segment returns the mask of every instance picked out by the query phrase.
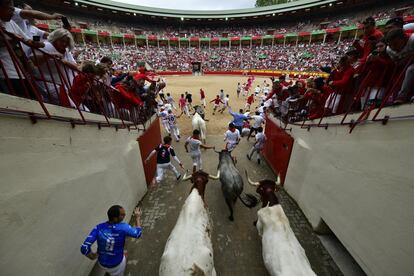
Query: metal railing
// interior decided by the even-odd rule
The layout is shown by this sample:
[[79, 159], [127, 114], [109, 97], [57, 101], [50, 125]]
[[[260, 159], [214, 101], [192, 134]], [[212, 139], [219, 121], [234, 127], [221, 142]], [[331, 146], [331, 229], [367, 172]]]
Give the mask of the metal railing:
[[[123, 97], [118, 90], [106, 84], [97, 77], [91, 76], [87, 77], [88, 84], [80, 83], [87, 88], [78, 95], [73, 95], [73, 81], [84, 73], [64, 62], [61, 58], [47, 53], [41, 49], [34, 48], [27, 44], [18, 37], [0, 29], [0, 51], [3, 51], [3, 55], [9, 55], [9, 59], [0, 59], [0, 92], [37, 101], [41, 106], [43, 113], [35, 113], [22, 110], [0, 107], [0, 113], [8, 113], [16, 115], [27, 115], [34, 121], [38, 119], [52, 119], [70, 122], [73, 126], [77, 124], [94, 124], [100, 127], [110, 127], [136, 129], [141, 125], [145, 130], [145, 123], [151, 118], [153, 106], [149, 104], [138, 105], [133, 103], [121, 107], [114, 97]], [[79, 114], [79, 119], [69, 118], [57, 115], [52, 115], [46, 104], [50, 104], [75, 109]], [[102, 115], [104, 120], [88, 119], [86, 113]], [[26, 56], [30, 53], [30, 59]]]

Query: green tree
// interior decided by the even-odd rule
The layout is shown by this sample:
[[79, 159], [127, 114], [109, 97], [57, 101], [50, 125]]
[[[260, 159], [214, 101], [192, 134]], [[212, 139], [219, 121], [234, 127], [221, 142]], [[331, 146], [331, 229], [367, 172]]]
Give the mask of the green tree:
[[289, 2], [297, 1], [295, 0], [256, 0], [256, 4], [255, 5], [256, 7], [260, 7], [272, 5], [281, 4]]

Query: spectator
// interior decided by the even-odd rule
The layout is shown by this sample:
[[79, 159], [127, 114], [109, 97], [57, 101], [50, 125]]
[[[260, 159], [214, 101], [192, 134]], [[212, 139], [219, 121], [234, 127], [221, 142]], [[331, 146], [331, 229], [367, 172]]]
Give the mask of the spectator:
[[[0, 36], [0, 58], [4, 69], [10, 82], [11, 86], [8, 85], [5, 79], [6, 77], [0, 66], [0, 87], [2, 91], [10, 94], [12, 93], [21, 96], [30, 96], [30, 94], [24, 94], [25, 87], [30, 90], [30, 85], [24, 76], [21, 69], [23, 65], [18, 59], [18, 67], [16, 68], [13, 62], [13, 60], [5, 44], [8, 43], [16, 50], [15, 53], [19, 59], [20, 44], [20, 40], [32, 47], [39, 48], [44, 47], [44, 43], [31, 40], [19, 27], [13, 20], [11, 20], [14, 11], [13, 2], [10, 0], [0, 0], [0, 28], [8, 33], [4, 33], [6, 41], [3, 40], [3, 36]], [[21, 82], [19, 74], [21, 75], [23, 80]], [[20, 58], [24, 58], [23, 54], [22, 52]]]
[[[30, 56], [39, 69], [37, 73], [40, 78], [43, 74], [44, 80], [42, 80], [37, 82], [42, 91], [43, 95], [48, 102], [57, 103], [59, 93], [67, 93], [68, 90], [78, 69], [78, 67], [71, 53], [74, 46], [74, 41], [70, 32], [65, 29], [57, 29], [50, 34], [44, 48], [41, 48], [42, 52], [37, 50]], [[54, 62], [53, 57], [59, 60], [58, 62]], [[73, 102], [70, 106], [74, 107]]]
[[[402, 29], [395, 29], [390, 31], [387, 35], [386, 39], [388, 46], [386, 50], [389, 56], [396, 62], [405, 67], [406, 67], [405, 76], [401, 87], [393, 104], [400, 104], [404, 102], [409, 100], [412, 95], [413, 90], [414, 70], [414, 33], [410, 36], [406, 35]], [[414, 99], [414, 97], [410, 99], [412, 100]]]

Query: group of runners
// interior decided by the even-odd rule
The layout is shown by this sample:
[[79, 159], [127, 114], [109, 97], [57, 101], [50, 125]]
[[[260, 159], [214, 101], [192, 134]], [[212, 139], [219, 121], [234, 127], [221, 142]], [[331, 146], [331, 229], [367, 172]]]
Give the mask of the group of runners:
[[[249, 95], [255, 77], [250, 76], [242, 89], [245, 91], [243, 95], [246, 99], [245, 110], [241, 109], [237, 112], [233, 112], [229, 104], [229, 100], [230, 96], [221, 89], [219, 93], [210, 103], [213, 103], [213, 116], [216, 112], [222, 113], [227, 109], [233, 119], [229, 125], [227, 130], [224, 134], [225, 150], [234, 151], [244, 135], [248, 142], [253, 135], [255, 138], [255, 142], [245, 156], [250, 160], [255, 154], [259, 165], [261, 161], [260, 153], [264, 146], [266, 139], [264, 132], [263, 126], [265, 122], [265, 109], [264, 104], [265, 98], [269, 92], [269, 84], [264, 81], [261, 88], [259, 84], [254, 90], [254, 93]], [[172, 145], [173, 136], [178, 143], [181, 140], [180, 131], [177, 124], [177, 119], [184, 115], [190, 117], [190, 112], [194, 109], [193, 105], [192, 93], [186, 92], [180, 96], [178, 103], [178, 107], [181, 112], [178, 116], [174, 112], [177, 108], [174, 100], [169, 93], [166, 93], [167, 97], [163, 100], [164, 104], [159, 106], [159, 110], [158, 115], [167, 134], [163, 139], [163, 143], [159, 145], [150, 153], [144, 162], [148, 162], [156, 154], [157, 164], [157, 172], [152, 184], [153, 186], [163, 180], [165, 174], [167, 170], [171, 170], [175, 175], [178, 181], [182, 176], [171, 162], [173, 158], [184, 170], [183, 165], [177, 156]], [[215, 149], [215, 147], [203, 143], [200, 138], [200, 134], [199, 130], [194, 130], [191, 136], [186, 139], [184, 146], [186, 151], [192, 160], [192, 165], [198, 170], [202, 170], [202, 166], [201, 149]], [[201, 106], [206, 107], [206, 94], [201, 87], [200, 92]], [[260, 104], [254, 114], [250, 115], [250, 113], [255, 97]], [[238, 82], [236, 92], [238, 98], [242, 87]]]

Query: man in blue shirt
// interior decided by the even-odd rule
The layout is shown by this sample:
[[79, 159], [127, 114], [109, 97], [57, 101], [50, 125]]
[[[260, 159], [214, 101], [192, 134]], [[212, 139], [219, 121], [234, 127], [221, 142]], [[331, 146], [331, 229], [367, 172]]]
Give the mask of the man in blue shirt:
[[229, 105], [229, 114], [233, 116], [233, 120], [232, 123], [234, 124], [235, 128], [239, 130], [240, 133], [242, 133], [243, 124], [245, 119], [249, 119], [249, 117], [243, 114], [243, 110], [241, 109], [240, 108], [239, 113], [233, 112]]
[[[142, 232], [140, 219], [141, 211], [137, 206], [134, 211], [137, 227], [133, 227], [126, 223], [122, 222], [125, 217], [125, 212], [124, 208], [118, 205], [114, 205], [107, 210], [108, 221], [97, 225], [90, 233], [80, 248], [82, 254], [93, 260], [97, 258], [100, 265], [110, 276], [123, 276], [126, 265], [126, 259], [124, 255], [124, 248], [126, 236], [137, 238], [141, 236]], [[96, 253], [91, 251], [91, 246], [96, 240], [97, 242], [98, 248]]]

